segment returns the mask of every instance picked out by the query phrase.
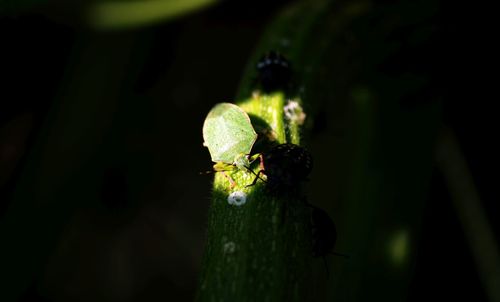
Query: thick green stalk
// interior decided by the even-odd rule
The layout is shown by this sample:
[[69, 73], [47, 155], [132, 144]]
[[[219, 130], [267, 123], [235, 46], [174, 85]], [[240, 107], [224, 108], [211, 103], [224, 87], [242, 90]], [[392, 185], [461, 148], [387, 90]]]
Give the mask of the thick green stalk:
[[[245, 188], [255, 177], [250, 172], [242, 171], [231, 175], [236, 184], [232, 189], [228, 179], [221, 173], [216, 174], [214, 180], [214, 188], [208, 226], [208, 238], [202, 271], [198, 301], [302, 301], [305, 297], [308, 289], [307, 278], [311, 254], [310, 211], [305, 202], [303, 193], [298, 190], [293, 194], [280, 194], [271, 191], [260, 181], [253, 187]], [[254, 93], [255, 63], [265, 51], [286, 49], [285, 54], [293, 63], [300, 55], [304, 44], [319, 18], [324, 15], [327, 2], [321, 1], [312, 2], [304, 1], [293, 6], [277, 17], [263, 38], [254, 55], [244, 76], [238, 95], [237, 102], [251, 117], [253, 124], [260, 136], [277, 143], [288, 142], [301, 145], [302, 119], [285, 118], [284, 107], [290, 101], [302, 104], [298, 95], [284, 95], [280, 93], [269, 95]], [[246, 195], [246, 202], [240, 206], [228, 203], [229, 194], [236, 191], [243, 191]], [[257, 143], [253, 150], [266, 151], [266, 147], [260, 148]]]
[[[379, 4], [368, 1], [303, 1], [289, 8], [271, 24], [251, 59], [238, 93], [238, 100], [249, 98], [253, 89], [252, 82], [255, 77], [254, 64], [264, 52], [273, 49], [284, 53], [294, 66], [299, 94], [308, 117], [304, 129], [308, 129], [315, 114], [322, 110], [328, 112], [328, 122], [344, 130], [345, 139], [323, 136], [323, 142], [314, 152], [316, 169], [323, 169], [324, 179], [312, 179], [311, 203], [321, 204], [327, 209], [341, 209], [333, 214], [339, 230], [339, 243], [336, 250], [351, 255], [350, 259], [335, 260], [331, 279], [326, 287], [331, 300], [376, 301], [402, 301], [407, 297], [416, 255], [420, 224], [432, 168], [432, 155], [435, 136], [440, 114], [439, 95], [432, 94], [434, 75], [431, 70], [423, 68], [429, 62], [422, 62], [421, 52], [432, 52], [434, 45], [436, 4], [430, 1], [415, 6], [410, 0], [392, 4]], [[286, 292], [296, 299], [309, 288], [316, 285], [305, 280], [307, 264], [311, 258], [305, 249], [291, 271], [291, 252], [281, 248], [286, 242], [308, 238], [295, 235], [288, 226], [280, 233], [272, 222], [284, 203], [260, 202], [272, 196], [262, 194], [259, 187], [249, 195], [249, 201], [256, 208], [232, 207], [227, 204], [227, 181], [223, 186], [223, 176], [216, 176], [214, 198], [209, 218], [208, 241], [201, 283], [200, 300], [283, 300]], [[242, 248], [229, 257], [225, 253], [224, 244], [237, 239]], [[305, 217], [297, 203], [292, 202], [298, 217]], [[285, 277], [291, 274], [303, 281], [295, 284]], [[268, 252], [275, 242], [280, 248]], [[413, 34], [400, 35], [401, 30]], [[339, 122], [331, 117], [342, 117]], [[298, 246], [311, 244], [303, 241]]]
[[[251, 174], [244, 171], [231, 174], [236, 184], [233, 189], [227, 176], [220, 173], [215, 175], [213, 197], [209, 215], [208, 238], [202, 271], [198, 301], [302, 301], [306, 296], [309, 286], [307, 279], [311, 257], [310, 209], [305, 204], [303, 194], [299, 191], [295, 194], [280, 195], [269, 191], [260, 180], [254, 187], [245, 188], [255, 177]], [[287, 119], [284, 115], [284, 107], [288, 101], [302, 103], [299, 94], [285, 96], [281, 94], [261, 95], [254, 93], [255, 63], [264, 52], [271, 50], [278, 50], [286, 54], [294, 65], [298, 82], [302, 80], [298, 74], [302, 71], [299, 65], [311, 50], [309, 43], [312, 33], [318, 29], [327, 18], [330, 6], [327, 1], [303, 1], [289, 8], [273, 22], [257, 48], [244, 75], [238, 95], [237, 102], [251, 116], [254, 126], [260, 134], [277, 143], [290, 142], [296, 144], [301, 144], [300, 136], [303, 132], [301, 120]], [[236, 191], [243, 191], [246, 195], [246, 203], [239, 206], [228, 203], [229, 194]], [[313, 48], [318, 53], [324, 50], [324, 44]], [[302, 104], [307, 107], [314, 107], [309, 104]]]
[[[285, 196], [275, 194], [266, 189], [261, 181], [250, 187], [245, 187], [251, 183], [255, 176], [247, 171], [239, 171], [228, 175], [220, 173], [215, 174], [212, 207], [210, 212], [209, 231], [204, 270], [198, 299], [202, 301], [275, 301], [279, 300], [298, 301], [303, 295], [302, 279], [310, 252], [308, 218], [306, 207], [299, 193]], [[256, 96], [240, 103], [240, 106], [254, 118], [259, 117], [261, 124], [267, 124], [273, 131], [268, 135], [278, 143], [286, 142], [286, 132], [292, 122], [286, 120], [283, 113], [286, 98], [280, 93], [276, 94]], [[246, 196], [246, 201], [238, 205], [230, 204], [228, 197], [234, 192], [243, 192]], [[299, 143], [298, 131], [292, 131], [292, 142]], [[237, 185], [232, 188], [227, 176], [232, 177]]]

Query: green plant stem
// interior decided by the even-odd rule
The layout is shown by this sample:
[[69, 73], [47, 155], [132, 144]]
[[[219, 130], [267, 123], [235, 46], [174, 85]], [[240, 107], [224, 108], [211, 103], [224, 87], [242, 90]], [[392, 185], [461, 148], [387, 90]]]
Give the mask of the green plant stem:
[[[411, 67], [401, 72], [383, 70], [385, 66], [395, 66], [391, 59], [398, 58], [405, 64], [418, 58], [413, 48], [400, 48], [396, 45], [418, 45], [418, 49], [432, 50], [431, 40], [435, 37], [433, 18], [436, 11], [436, 2], [426, 1], [416, 6], [410, 0], [392, 4], [380, 4], [369, 1], [303, 1], [289, 8], [276, 18], [264, 34], [243, 76], [237, 100], [248, 100], [254, 88], [255, 63], [264, 52], [274, 50], [282, 52], [291, 62], [295, 72], [299, 94], [307, 115], [306, 126], [312, 121], [317, 112], [324, 110], [330, 113], [328, 123], [337, 124], [332, 116], [342, 116], [346, 139], [333, 150], [332, 146], [337, 138], [323, 136], [331, 142], [317, 148], [313, 154], [322, 153], [324, 161], [315, 160], [316, 168], [328, 167], [320, 180], [310, 177], [322, 185], [309, 193], [318, 197], [311, 202], [329, 207], [335, 202], [341, 203], [341, 211], [335, 212], [339, 235], [339, 246], [335, 250], [351, 255], [348, 260], [335, 261], [327, 290], [329, 299], [336, 301], [401, 301], [406, 298], [415, 262], [422, 214], [431, 177], [435, 137], [440, 118], [440, 95], [434, 95], [422, 100], [431, 89], [434, 74]], [[225, 187], [218, 187], [219, 182], [225, 181], [219, 174], [215, 180], [214, 198], [209, 216], [208, 241], [198, 299], [205, 301], [231, 300], [246, 301], [285, 300], [285, 293], [304, 293], [315, 284], [307, 280], [310, 255], [303, 250], [297, 262], [291, 261], [289, 251], [276, 256], [275, 264], [260, 259], [271, 259], [267, 249], [253, 248], [231, 256], [231, 260], [225, 256], [222, 243], [217, 242], [242, 235], [243, 247], [252, 246], [244, 241], [261, 242], [248, 234], [265, 236], [265, 242], [284, 246], [283, 241], [308, 239], [295, 235], [288, 226], [282, 233], [274, 231], [269, 215], [277, 214], [282, 203], [259, 202], [271, 197], [256, 191], [251, 201], [264, 208], [247, 210], [242, 208], [232, 209], [227, 205]], [[398, 33], [408, 26], [416, 32], [411, 41]], [[298, 217], [306, 217], [296, 202], [291, 199], [292, 211]], [[309, 127], [303, 127], [301, 142], [307, 141]], [[286, 274], [303, 279], [301, 283], [292, 283]], [[272, 280], [259, 278], [268, 272], [272, 272]], [[290, 272], [290, 265], [283, 267], [284, 263], [294, 263], [296, 270]], [[305, 240], [297, 245], [304, 246], [308, 244]], [[254, 271], [249, 269], [256, 260]], [[261, 283], [254, 283], [257, 276]], [[284, 252], [283, 247], [275, 252]], [[292, 297], [299, 300], [300, 294]]]
[[[255, 177], [247, 172], [238, 172], [231, 175], [236, 184], [232, 189], [228, 180], [220, 173], [215, 175], [211, 207], [209, 215], [208, 236], [197, 300], [202, 301], [303, 301], [308, 290], [307, 276], [311, 253], [310, 213], [299, 190], [296, 194], [279, 194], [267, 190], [261, 181], [251, 188], [245, 188]], [[301, 104], [300, 97], [280, 94], [268, 95], [253, 95], [255, 74], [255, 63], [262, 54], [272, 49], [281, 50], [284, 42], [287, 46], [286, 56], [293, 61], [300, 57], [302, 47], [318, 20], [317, 16], [324, 15], [327, 1], [302, 1], [291, 7], [275, 19], [256, 50], [244, 75], [237, 99], [240, 106], [250, 114], [253, 122], [257, 120], [268, 127], [266, 134], [276, 143], [290, 142], [296, 144], [301, 144], [302, 127], [295, 122], [285, 119], [283, 109], [286, 102], [291, 99]], [[247, 201], [244, 205], [238, 206], [228, 204], [228, 195], [237, 190], [241, 190], [247, 193]]]
[[[288, 195], [279, 195], [266, 189], [261, 181], [250, 187], [245, 187], [252, 182], [255, 176], [247, 171], [240, 171], [227, 175], [220, 173], [215, 174], [212, 205], [209, 216], [208, 236], [205, 263], [198, 300], [206, 301], [300, 301], [304, 295], [302, 278], [306, 268], [310, 247], [309, 219], [307, 209], [300, 194]], [[286, 139], [285, 131], [288, 126], [283, 114], [283, 107], [286, 101], [282, 93], [271, 95], [258, 95], [238, 104], [253, 117], [257, 117], [271, 127], [273, 139], [278, 143], [284, 143]], [[246, 203], [238, 206], [228, 203], [228, 196], [235, 191], [246, 192]], [[293, 131], [291, 142], [299, 144], [298, 131]], [[232, 188], [228, 176], [232, 178], [236, 184]]]
[[478, 272], [490, 301], [500, 301], [500, 251], [495, 239], [494, 235], [483, 208], [481, 205], [481, 201], [461, 150], [453, 132], [450, 128], [444, 128], [438, 141], [437, 147], [436, 158], [439, 167], [444, 176], [451, 194], [452, 201], [461, 223], [467, 240], [475, 261]]

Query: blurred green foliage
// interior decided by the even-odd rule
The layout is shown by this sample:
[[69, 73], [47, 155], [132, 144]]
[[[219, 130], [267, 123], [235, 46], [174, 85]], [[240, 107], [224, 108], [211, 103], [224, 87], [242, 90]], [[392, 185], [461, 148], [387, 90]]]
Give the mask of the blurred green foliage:
[[[1, 16], [20, 16], [21, 30], [12, 33], [2, 47], [15, 49], [3, 58], [14, 66], [6, 72], [9, 78], [19, 78], [19, 86], [4, 85], [4, 90], [13, 91], [17, 98], [1, 97], [17, 108], [28, 102], [47, 107], [48, 114], [32, 128], [33, 139], [13, 176], [2, 174], [2, 178], [15, 185], [1, 220], [1, 301], [16, 301], [33, 284], [61, 300], [75, 300], [81, 290], [91, 297], [112, 300], [126, 287], [115, 280], [133, 280], [129, 296], [143, 302], [159, 294], [191, 300], [201, 245], [191, 244], [204, 232], [209, 182], [196, 173], [210, 167], [208, 153], [201, 145], [201, 123], [213, 103], [231, 100], [244, 60], [249, 60], [234, 101], [250, 99], [255, 86], [255, 62], [265, 51], [278, 50], [292, 62], [297, 87], [307, 115], [303, 141], [313, 154], [316, 163], [308, 188], [309, 201], [327, 210], [337, 223], [339, 238], [336, 251], [350, 255], [350, 259], [327, 258], [332, 277], [327, 280], [322, 260], [311, 261], [311, 267], [300, 266], [311, 259], [296, 259], [291, 281], [299, 285], [313, 299], [339, 301], [387, 301], [418, 300], [418, 286], [412, 285], [421, 241], [421, 228], [432, 168], [434, 143], [441, 116], [442, 87], [448, 85], [457, 96], [465, 88], [445, 82], [462, 78], [460, 72], [453, 76], [438, 69], [441, 62], [440, 1], [302, 1], [290, 6], [264, 2], [217, 12], [218, 8], [164, 25], [168, 21], [212, 4], [216, 1], [102, 1], [74, 4], [67, 1], [20, 0], [0, 2]], [[426, 211], [438, 214], [431, 225], [427, 220], [427, 235], [434, 238], [418, 266], [427, 268], [418, 279], [435, 281], [442, 297], [457, 296], [474, 287], [474, 265], [467, 258], [467, 246], [447, 244], [453, 236], [453, 215], [439, 194]], [[137, 231], [141, 245], [127, 237], [124, 241], [145, 254], [132, 260], [140, 269], [134, 270], [113, 261], [130, 251], [116, 247], [109, 228], [123, 234], [148, 206], [158, 217], [160, 239]], [[485, 248], [477, 227], [484, 217], [466, 220], [468, 211], [464, 206], [462, 217], [476, 258], [488, 273], [490, 264], [499, 262], [496, 250]], [[229, 265], [253, 256], [252, 249], [219, 260]], [[233, 275], [212, 275], [222, 289], [232, 290]], [[261, 227], [273, 227], [272, 221], [238, 212], [232, 218], [265, 222]], [[457, 46], [446, 54], [457, 59], [465, 41], [460, 32]], [[498, 272], [482, 279], [490, 285], [491, 296], [499, 295], [494, 285]], [[286, 242], [290, 228], [266, 234], [267, 243], [277, 234]], [[267, 203], [252, 214], [266, 215], [266, 211], [284, 208]], [[459, 190], [471, 185], [449, 184], [456, 196], [467, 196]], [[230, 251], [251, 243], [251, 231], [244, 244], [230, 247]], [[259, 271], [271, 257], [257, 259]], [[244, 285], [245, 271], [235, 274]], [[450, 65], [462, 69], [461, 58]], [[445, 154], [450, 168], [457, 164]], [[469, 103], [464, 112], [479, 107]], [[59, 19], [69, 20], [64, 25], [56, 24]], [[209, 240], [227, 239], [209, 235]], [[267, 19], [277, 9], [278, 16]], [[168, 264], [169, 271], [157, 263]], [[101, 256], [110, 249], [109, 258]], [[215, 196], [224, 202], [225, 195]], [[279, 261], [288, 259], [273, 255]], [[274, 272], [277, 277], [287, 272]], [[489, 231], [487, 222], [481, 227]]]
[[179, 17], [191, 12], [202, 9], [219, 1], [216, 0], [149, 0], [147, 1], [106, 1], [96, 2], [88, 6], [85, 10], [84, 22], [90, 26], [99, 30], [122, 29], [147, 25]]
[[[186, 14], [205, 8], [218, 2], [218, 0], [147, 0], [143, 1], [139, 0], [100, 0], [88, 1], [72, 0], [68, 1], [58, 0], [22, 0], [16, 1], [3, 0], [0, 4], [0, 15], [16, 15], [24, 12], [37, 11], [41, 11], [56, 18], [65, 18], [66, 22], [70, 22], [78, 25], [92, 28], [98, 30], [120, 30], [145, 26], [180, 17]], [[76, 17], [72, 20], [64, 17], [64, 13]]]
[[22, 12], [30, 9], [38, 5], [48, 2], [50, 0], [1, 0], [0, 3], [0, 15], [9, 15], [18, 14]]

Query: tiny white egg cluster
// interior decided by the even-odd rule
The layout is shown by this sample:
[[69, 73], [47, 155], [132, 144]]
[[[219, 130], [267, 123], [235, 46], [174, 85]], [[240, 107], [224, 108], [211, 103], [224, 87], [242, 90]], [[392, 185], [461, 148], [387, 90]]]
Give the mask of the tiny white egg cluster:
[[284, 107], [284, 111], [285, 117], [289, 120], [298, 124], [298, 125], [302, 125], [304, 123], [306, 116], [301, 106], [298, 101], [293, 100], [289, 100], [285, 106]]
[[236, 244], [233, 242], [228, 242], [224, 244], [223, 248], [224, 254], [231, 254], [235, 252], [236, 248]]
[[246, 203], [247, 199], [247, 195], [245, 192], [239, 191], [235, 191], [228, 196], [227, 200], [229, 204], [233, 205], [240, 206]]

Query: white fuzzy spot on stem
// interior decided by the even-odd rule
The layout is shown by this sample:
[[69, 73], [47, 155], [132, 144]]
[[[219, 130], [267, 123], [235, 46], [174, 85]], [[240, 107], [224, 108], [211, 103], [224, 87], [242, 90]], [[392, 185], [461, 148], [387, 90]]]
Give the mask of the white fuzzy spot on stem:
[[298, 102], [293, 100], [289, 100], [287, 104], [285, 105], [284, 109], [285, 117], [289, 120], [296, 123], [296, 124], [301, 125], [304, 123], [306, 116], [301, 106]]
[[246, 203], [247, 199], [247, 194], [241, 191], [235, 191], [228, 196], [227, 200], [229, 204], [233, 205], [240, 206]]
[[224, 254], [230, 254], [234, 253], [236, 248], [236, 244], [233, 242], [228, 242], [224, 244], [223, 248]]

